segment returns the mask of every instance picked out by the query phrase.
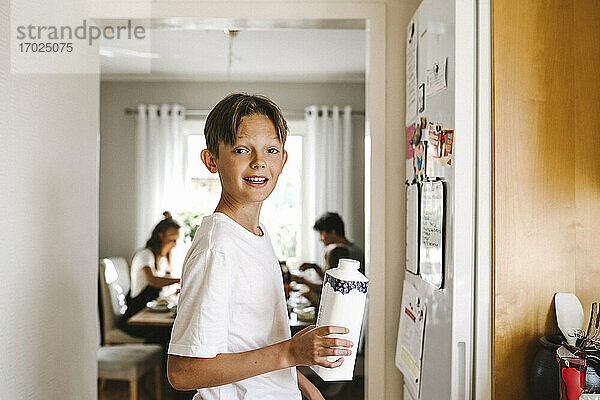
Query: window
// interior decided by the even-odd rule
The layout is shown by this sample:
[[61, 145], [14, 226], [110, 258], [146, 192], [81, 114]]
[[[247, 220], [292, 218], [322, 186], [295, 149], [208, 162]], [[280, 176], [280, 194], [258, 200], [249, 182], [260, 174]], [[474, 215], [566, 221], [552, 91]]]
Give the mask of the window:
[[[300, 259], [302, 255], [302, 153], [304, 126], [304, 120], [288, 120], [290, 132], [284, 147], [288, 153], [288, 159], [274, 191], [264, 203], [261, 212], [261, 221], [267, 229], [272, 241], [276, 253], [280, 260]], [[185, 120], [183, 129], [186, 136], [187, 151], [187, 161], [185, 197], [183, 204], [183, 211], [178, 218], [184, 220], [195, 215], [202, 216], [212, 214], [219, 200], [221, 192], [220, 182], [217, 174], [211, 174], [205, 167], [200, 158], [200, 152], [206, 147], [203, 133], [204, 129], [204, 120]], [[195, 222], [199, 223], [202, 218], [197, 218]]]

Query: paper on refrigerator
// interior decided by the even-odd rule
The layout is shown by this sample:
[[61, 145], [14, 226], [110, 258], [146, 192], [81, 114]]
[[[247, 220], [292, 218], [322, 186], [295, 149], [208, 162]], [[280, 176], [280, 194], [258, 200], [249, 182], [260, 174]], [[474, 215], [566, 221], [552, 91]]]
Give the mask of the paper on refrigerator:
[[420, 218], [420, 236], [419, 272], [422, 279], [430, 284], [437, 289], [443, 288], [445, 272], [444, 269], [444, 224], [445, 198], [444, 181], [428, 181], [423, 183], [421, 187]]
[[417, 116], [418, 106], [417, 67], [417, 53], [418, 31], [416, 22], [414, 19], [408, 24], [406, 47], [406, 107], [405, 124], [409, 125], [412, 120]]
[[396, 351], [395, 364], [404, 376], [404, 383], [415, 399], [420, 397], [421, 365], [423, 346], [424, 331], [426, 316], [426, 307], [418, 294], [416, 289], [410, 282], [405, 280], [404, 282]]
[[442, 57], [434, 60], [431, 65], [427, 67], [426, 72], [426, 96], [429, 97], [435, 95], [439, 93], [447, 88], [447, 57]]

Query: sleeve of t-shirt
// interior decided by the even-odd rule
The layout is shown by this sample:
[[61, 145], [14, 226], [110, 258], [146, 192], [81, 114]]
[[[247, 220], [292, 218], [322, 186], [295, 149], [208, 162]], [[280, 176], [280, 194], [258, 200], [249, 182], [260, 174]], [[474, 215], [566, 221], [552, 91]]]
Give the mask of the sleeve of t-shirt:
[[220, 353], [227, 352], [227, 338], [229, 322], [229, 272], [224, 253], [208, 249], [191, 258], [189, 258], [183, 268], [181, 284], [182, 284], [177, 310], [177, 316], [173, 328], [168, 353], [174, 355], [193, 357], [211, 358]]
[[144, 289], [148, 285], [145, 274], [142, 271], [143, 267], [148, 266], [153, 269], [155, 263], [153, 254], [150, 249], [144, 248], [136, 252], [132, 260], [130, 273], [131, 281], [130, 293], [131, 297], [137, 297]]
[[144, 266], [148, 266], [153, 267], [155, 262], [153, 252], [149, 249], [146, 248], [136, 252], [132, 260], [132, 269], [139, 269], [141, 270]]

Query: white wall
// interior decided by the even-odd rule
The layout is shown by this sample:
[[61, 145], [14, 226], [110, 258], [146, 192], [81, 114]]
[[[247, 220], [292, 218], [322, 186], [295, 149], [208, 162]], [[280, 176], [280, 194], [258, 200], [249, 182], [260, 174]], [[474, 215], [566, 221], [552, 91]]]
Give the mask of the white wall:
[[[284, 110], [302, 110], [307, 106], [313, 104], [337, 105], [341, 106], [349, 104], [356, 110], [365, 111], [364, 83], [234, 83], [145, 82], [102, 82], [101, 87], [100, 130], [101, 134], [100, 165], [100, 232], [99, 253], [101, 257], [117, 255], [131, 257], [135, 249], [144, 244], [135, 242], [135, 205], [134, 190], [135, 184], [134, 149], [135, 116], [123, 114], [126, 107], [134, 107], [139, 103], [178, 103], [188, 108], [199, 109], [211, 109], [218, 101], [231, 92], [240, 91], [265, 94], [273, 100]], [[364, 208], [363, 175], [358, 174], [353, 213], [359, 219], [364, 219]], [[360, 224], [357, 228], [347, 236], [361, 246], [364, 241], [364, 226]], [[356, 147], [354, 156], [357, 169], [364, 171], [363, 156], [364, 149]], [[364, 117], [353, 117], [354, 132], [364, 132]]]
[[2, 164], [0, 171], [0, 233], [2, 316], [0, 327], [0, 399], [96, 399], [96, 361], [97, 325], [96, 321], [98, 212], [97, 185], [98, 122], [99, 84], [97, 75], [11, 75], [8, 43], [9, 31], [8, 2], [3, 0], [0, 4], [0, 111], [0, 157]]

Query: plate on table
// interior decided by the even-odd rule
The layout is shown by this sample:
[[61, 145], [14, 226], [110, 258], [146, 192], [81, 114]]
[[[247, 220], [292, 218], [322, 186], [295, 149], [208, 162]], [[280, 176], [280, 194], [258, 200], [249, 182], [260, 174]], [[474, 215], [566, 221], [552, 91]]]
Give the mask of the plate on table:
[[173, 305], [168, 302], [164, 300], [152, 300], [146, 304], [146, 308], [150, 311], [155, 312], [170, 312], [173, 307]]
[[298, 292], [303, 293], [310, 290], [309, 286], [308, 286], [305, 284], [298, 283], [294, 281], [293, 281], [291, 282], [290, 283], [290, 289]]
[[310, 301], [305, 297], [305, 296], [294, 293], [294, 294], [290, 295], [290, 297], [287, 301], [288, 305], [292, 308], [299, 308], [299, 309], [307, 307], [311, 305]]
[[307, 306], [309, 307], [301, 308], [294, 308], [293, 311], [297, 316], [297, 320], [303, 322], [314, 323], [316, 318], [316, 308], [313, 306]]

